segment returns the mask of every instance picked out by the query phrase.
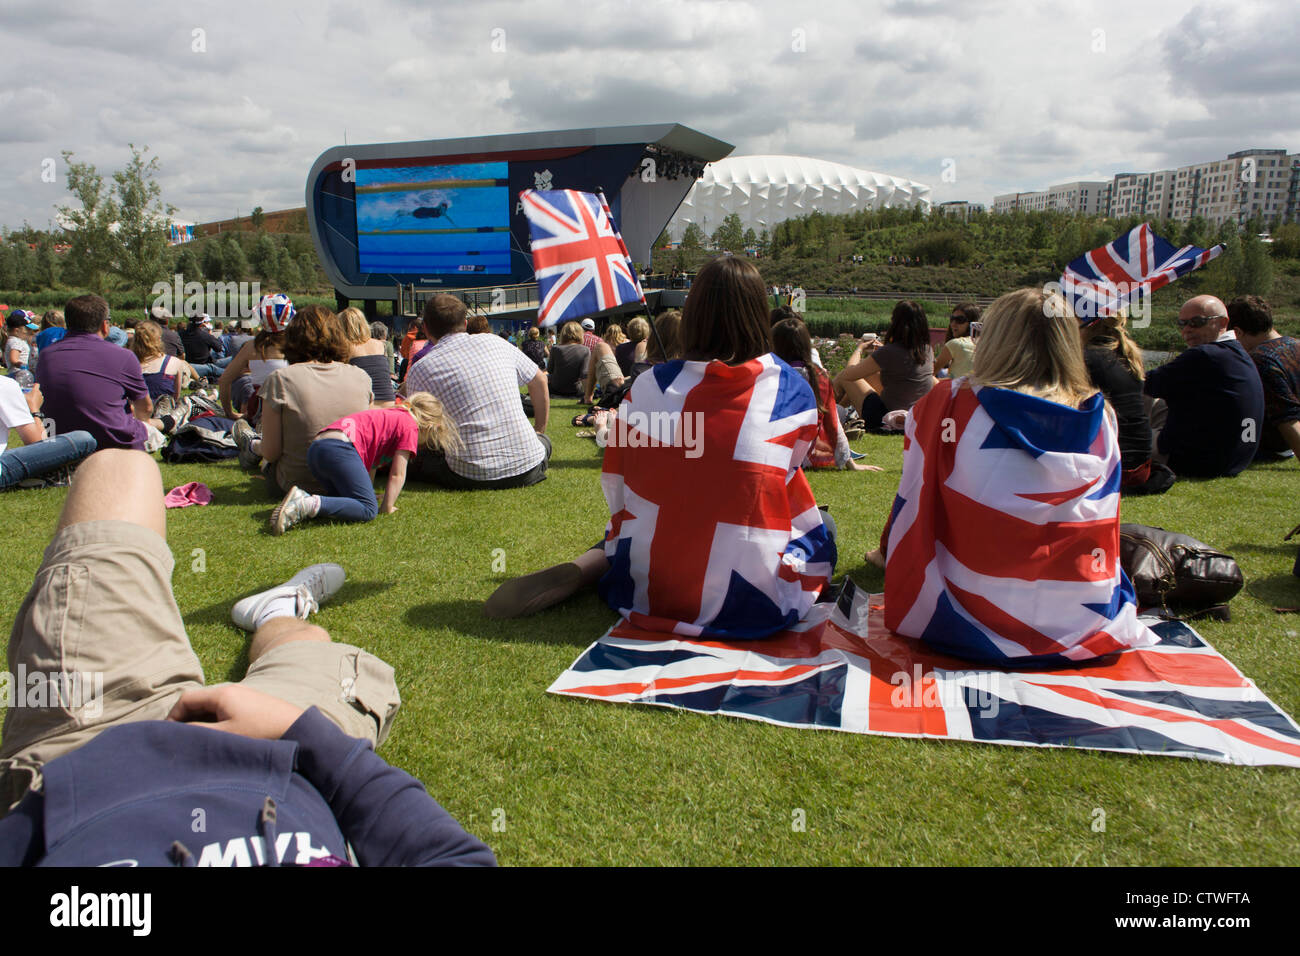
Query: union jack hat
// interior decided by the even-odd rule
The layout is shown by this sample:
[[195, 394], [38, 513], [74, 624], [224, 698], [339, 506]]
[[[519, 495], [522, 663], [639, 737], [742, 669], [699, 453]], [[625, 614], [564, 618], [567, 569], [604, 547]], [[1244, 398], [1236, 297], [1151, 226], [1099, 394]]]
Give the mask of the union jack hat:
[[274, 333], [282, 331], [288, 326], [295, 314], [294, 306], [288, 296], [280, 293], [263, 296], [258, 305], [258, 311], [265, 329], [270, 332]]

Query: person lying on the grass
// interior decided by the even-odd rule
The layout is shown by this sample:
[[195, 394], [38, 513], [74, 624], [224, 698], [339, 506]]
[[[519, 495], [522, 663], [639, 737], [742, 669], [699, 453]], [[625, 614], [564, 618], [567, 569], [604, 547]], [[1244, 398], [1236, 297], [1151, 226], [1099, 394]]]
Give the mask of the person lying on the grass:
[[725, 255], [705, 265], [693, 284], [680, 325], [684, 360], [667, 361], [638, 376], [614, 421], [604, 455], [602, 485], [611, 515], [604, 541], [573, 561], [507, 582], [484, 605], [488, 617], [514, 617], [541, 610], [598, 581], [601, 597], [633, 624], [653, 630], [728, 638], [762, 638], [798, 622], [829, 584], [836, 558], [833, 523], [818, 507], [800, 466], [817, 433], [817, 401], [803, 376], [772, 355], [766, 293], [756, 268], [745, 260]]
[[881, 538], [885, 554], [885, 625], [898, 634], [921, 639], [940, 652], [987, 663], [1066, 664], [1155, 643], [1153, 632], [1137, 621], [1134, 589], [1120, 566], [1119, 544], [1121, 464], [1115, 415], [1087, 377], [1076, 319], [1060, 297], [1028, 288], [1002, 296], [988, 307], [971, 377], [940, 382], [906, 414], [903, 471], [890, 519]]
[[883, 471], [880, 467], [860, 463], [854, 459], [842, 426], [830, 380], [826, 373], [813, 362], [811, 337], [803, 320], [799, 318], [786, 318], [772, 325], [773, 352], [807, 379], [817, 399], [818, 423], [818, 434], [803, 463], [805, 468], [834, 468], [858, 471]]
[[[294, 485], [270, 516], [271, 531], [278, 536], [300, 522], [315, 517], [330, 517], [349, 522], [373, 521], [377, 513], [391, 514], [396, 511], [396, 502], [405, 482], [408, 462], [421, 446], [431, 450], [457, 449], [461, 443], [454, 424], [446, 416], [440, 402], [427, 392], [416, 392], [395, 407], [366, 410], [341, 418], [318, 433], [307, 453], [308, 468], [326, 494], [312, 495]], [[382, 506], [377, 500], [373, 485], [375, 470], [387, 460], [391, 461]]]
[[[6, 710], [0, 756], [0, 838], [0, 865], [348, 866], [350, 856], [363, 865], [493, 865], [493, 855], [429, 796], [419, 782], [371, 752], [387, 737], [401, 702], [391, 666], [359, 648], [336, 642], [305, 619], [344, 585], [345, 572], [338, 564], [312, 565], [285, 583], [235, 602], [231, 619], [251, 635], [248, 673], [238, 682], [207, 686], [170, 587], [174, 561], [167, 545], [161, 476], [157, 465], [141, 451], [107, 450], [87, 458], [74, 477], [54, 536], [13, 627], [8, 654], [11, 667], [51, 683], [26, 705]], [[67, 614], [69, 603], [87, 613]]]

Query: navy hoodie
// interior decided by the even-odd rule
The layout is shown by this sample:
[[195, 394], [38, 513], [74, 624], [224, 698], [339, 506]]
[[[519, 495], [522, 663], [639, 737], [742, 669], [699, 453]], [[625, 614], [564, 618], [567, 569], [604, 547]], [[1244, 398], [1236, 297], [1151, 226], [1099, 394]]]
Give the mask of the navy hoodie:
[[43, 790], [30, 793], [0, 825], [0, 865], [83, 866], [127, 865], [166, 866], [340, 865], [347, 862], [349, 843], [360, 865], [496, 865], [492, 851], [465, 831], [409, 774], [388, 765], [362, 740], [348, 737], [315, 708], [310, 708], [277, 740], [252, 739], [194, 724], [159, 721], [135, 722], [106, 729], [88, 744], [45, 765]]

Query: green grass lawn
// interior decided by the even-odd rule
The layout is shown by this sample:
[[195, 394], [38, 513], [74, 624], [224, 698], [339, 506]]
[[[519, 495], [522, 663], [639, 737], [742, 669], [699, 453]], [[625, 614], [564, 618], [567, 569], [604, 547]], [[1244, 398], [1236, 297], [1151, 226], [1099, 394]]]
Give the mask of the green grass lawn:
[[[169, 542], [176, 557], [175, 595], [210, 683], [239, 678], [246, 663], [246, 635], [228, 622], [236, 599], [280, 581], [309, 562], [336, 561], [348, 570], [348, 585], [315, 619], [337, 638], [363, 646], [395, 666], [404, 704], [382, 756], [413, 774], [506, 864], [933, 864], [1294, 865], [1300, 840], [1300, 771], [1230, 767], [1188, 760], [900, 739], [786, 729], [740, 720], [550, 696], [544, 688], [616, 619], [593, 592], [521, 622], [492, 622], [480, 616], [481, 603], [503, 578], [571, 557], [601, 537], [607, 515], [599, 487], [599, 451], [567, 424], [576, 406], [560, 402], [548, 430], [556, 446], [549, 479], [535, 488], [460, 494], [409, 484], [394, 514], [364, 525], [307, 524], [276, 540], [266, 530], [272, 502], [235, 464], [162, 466], [166, 488], [199, 479], [214, 489], [214, 504], [169, 512]], [[1233, 623], [1201, 623], [1197, 628], [1285, 711], [1300, 714], [1300, 616], [1274, 614], [1273, 605], [1300, 605], [1300, 580], [1289, 574], [1297, 545], [1280, 539], [1299, 519], [1300, 470], [1292, 464], [1256, 467], [1236, 479], [1179, 483], [1164, 497], [1125, 501], [1123, 518], [1187, 532], [1237, 556], [1248, 582], [1232, 605]], [[817, 501], [830, 505], [841, 535], [840, 571], [873, 591], [883, 587], [880, 573], [865, 566], [861, 555], [876, 543], [901, 471], [901, 438], [868, 437], [853, 444], [885, 473], [813, 473]], [[0, 574], [3, 614], [11, 620], [34, 574], [65, 493], [58, 490], [7, 492], [0, 501], [8, 542]], [[1105, 813], [1105, 832], [1093, 831], [1097, 808]], [[801, 809], [807, 830], [791, 826]]]

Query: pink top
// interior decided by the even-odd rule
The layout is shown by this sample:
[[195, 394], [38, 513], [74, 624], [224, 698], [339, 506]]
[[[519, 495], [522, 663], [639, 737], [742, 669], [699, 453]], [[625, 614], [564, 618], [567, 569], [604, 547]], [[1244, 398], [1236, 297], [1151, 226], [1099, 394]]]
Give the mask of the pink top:
[[419, 430], [415, 417], [409, 410], [399, 407], [390, 408], [365, 410], [346, 416], [328, 425], [321, 431], [336, 430], [344, 432], [357, 450], [366, 468], [373, 468], [382, 458], [391, 458], [400, 450], [406, 450], [413, 454], [418, 450]]

